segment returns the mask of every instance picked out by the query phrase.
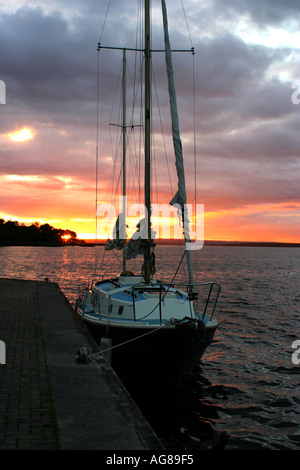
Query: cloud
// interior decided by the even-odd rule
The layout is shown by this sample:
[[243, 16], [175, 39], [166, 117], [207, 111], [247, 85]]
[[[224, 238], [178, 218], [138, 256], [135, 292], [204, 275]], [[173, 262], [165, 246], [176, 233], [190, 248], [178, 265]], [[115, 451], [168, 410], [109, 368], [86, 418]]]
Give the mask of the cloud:
[[67, 112], [71, 103], [92, 99], [91, 91], [92, 75], [94, 65], [92, 49], [95, 53], [95, 48], [88, 49], [92, 44], [92, 37], [89, 29], [85, 32], [85, 37], [78, 36], [77, 29], [73, 30], [70, 24], [58, 12], [46, 14], [39, 8], [23, 7], [12, 14], [4, 14], [1, 18], [0, 40], [1, 44], [1, 74], [5, 79], [11, 104], [19, 104], [24, 102], [34, 110], [50, 113], [58, 109], [63, 110], [63, 103]]
[[[292, 42], [298, 22], [298, 2], [290, 0], [285, 2], [233, 0], [190, 1], [185, 4], [195, 55], [177, 52], [173, 57], [187, 178], [194, 180], [193, 100], [191, 71], [194, 64], [196, 90], [197, 180], [200, 196], [210, 211], [233, 209], [246, 204], [276, 204], [299, 200], [299, 107], [292, 103], [292, 83], [297, 78], [298, 44]], [[0, 79], [6, 83], [6, 105], [0, 105], [0, 174], [41, 178], [28, 185], [25, 179], [13, 182], [3, 178], [4, 186], [0, 191], [1, 209], [11, 214], [17, 199], [15, 192], [23, 192], [22, 217], [31, 212], [35, 215], [43, 203], [49, 218], [55, 219], [55, 210], [63, 217], [63, 207], [75, 218], [89, 218], [94, 210], [93, 190], [95, 181], [97, 69], [97, 44], [105, 22], [102, 45], [135, 46], [134, 20], [139, 13], [136, 3], [122, 1], [122, 14], [119, 2], [72, 1], [58, 0], [51, 2], [14, 0], [0, 9]], [[114, 164], [108, 122], [117, 122], [117, 113], [110, 117], [111, 103], [116, 100], [115, 91], [120, 76], [122, 53], [102, 50], [100, 54], [99, 113], [99, 159], [101, 196], [107, 192], [110, 171]], [[154, 157], [158, 165], [156, 184], [162, 200], [169, 201], [169, 177], [176, 190], [176, 179], [171, 137], [166, 135], [166, 144], [169, 157], [169, 170], [166, 166], [163, 141], [158, 139]], [[187, 48], [191, 46], [182, 16], [181, 2], [168, 2], [171, 44], [173, 48]], [[169, 117], [169, 102], [166, 89], [164, 54], [153, 53], [155, 81], [154, 102], [157, 94], [162, 118]], [[10, 142], [7, 135], [23, 128], [34, 129], [34, 138], [23, 142]], [[161, 47], [162, 34], [157, 32], [161, 15], [159, 6], [155, 5], [153, 46]], [[129, 177], [142, 186], [142, 177], [132, 173]], [[130, 67], [128, 84], [137, 78]], [[134, 65], [134, 58], [128, 53], [129, 66]], [[160, 126], [159, 118], [154, 118], [156, 132]], [[71, 178], [69, 187], [59, 178]], [[105, 21], [106, 10], [110, 2], [110, 14]], [[133, 99], [129, 93], [128, 104]], [[168, 132], [171, 126], [164, 124]], [[192, 192], [192, 184], [187, 187]]]
[[[231, 9], [238, 14], [248, 13], [253, 21], [263, 28], [267, 25], [278, 25], [284, 23], [289, 20], [299, 20], [299, 0], [287, 0], [283, 2], [275, 2], [272, 0], [259, 0], [254, 2], [250, 2], [246, 0], [230, 0], [226, 2], [226, 7]], [[216, 0], [214, 5], [220, 4], [221, 0]]]

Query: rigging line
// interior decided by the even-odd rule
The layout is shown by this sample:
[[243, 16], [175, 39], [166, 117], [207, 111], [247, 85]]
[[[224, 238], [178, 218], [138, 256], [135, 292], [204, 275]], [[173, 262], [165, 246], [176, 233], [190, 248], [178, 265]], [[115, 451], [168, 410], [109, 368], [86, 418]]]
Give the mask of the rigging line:
[[111, 122], [112, 118], [112, 114], [113, 114], [117, 97], [118, 95], [120, 102], [119, 100], [119, 105], [118, 109], [120, 114], [120, 107], [121, 107], [120, 103], [122, 98], [119, 94], [119, 90], [121, 82], [122, 72], [122, 66], [121, 64], [118, 76], [117, 81], [115, 88], [114, 96], [111, 108], [111, 114], [110, 112], [109, 122]]
[[174, 281], [176, 276], [183, 261], [183, 259], [186, 253], [186, 250], [184, 250], [182, 257], [175, 273], [171, 282], [171, 285]]
[[[117, 152], [112, 142], [112, 138], [111, 131], [109, 125], [109, 132], [110, 136], [111, 146], [113, 157], [113, 170], [109, 179], [107, 193], [108, 195], [113, 194], [114, 183], [116, 176], [115, 177], [116, 171], [116, 154]], [[112, 106], [110, 115], [110, 119], [112, 116], [113, 110], [117, 95], [117, 91], [120, 81], [121, 71], [119, 73]], [[102, 255], [101, 265], [102, 269], [104, 265], [104, 260], [106, 252], [105, 248]], [[99, 122], [99, 103], [97, 104], [97, 119]], [[108, 203], [113, 203], [113, 196], [109, 196]], [[99, 74], [99, 55], [101, 48], [98, 51], [98, 76]], [[96, 221], [96, 230], [98, 230], [98, 221]], [[97, 236], [96, 241], [95, 247], [97, 251], [97, 244]], [[96, 263], [98, 264], [97, 256], [96, 258]], [[98, 78], [97, 83], [100, 82]], [[98, 125], [97, 128], [98, 130]], [[98, 148], [98, 143], [97, 146]]]
[[189, 26], [183, 2], [183, 0], [181, 0], [181, 3], [184, 16], [188, 33], [190, 41], [192, 52], [193, 61], [192, 64], [192, 78], [193, 100], [193, 115], [194, 137], [194, 186], [195, 196], [194, 194], [195, 208], [196, 208], [197, 189], [196, 178], [196, 168], [197, 170], [196, 161], [196, 127], [195, 125], [196, 121], [195, 100], [195, 58], [194, 60], [195, 54], [192, 40]]
[[[117, 138], [116, 140], [112, 138], [112, 133], [110, 125], [109, 127], [110, 131], [110, 136], [111, 146], [113, 157], [114, 166], [113, 167], [113, 171], [111, 175], [108, 187], [108, 194], [113, 193], [114, 188], [114, 184], [116, 169], [117, 158], [118, 154], [118, 150], [120, 147], [120, 140], [118, 139], [121, 139], [119, 131], [119, 127], [117, 125]], [[117, 94], [120, 84], [122, 71], [121, 67], [118, 77], [117, 82], [115, 89], [114, 97], [111, 109], [109, 120], [109, 123], [112, 119], [112, 116], [114, 111]], [[119, 104], [119, 117], [120, 115], [120, 102]], [[115, 145], [113, 144], [113, 140], [117, 144]], [[112, 197], [111, 200], [112, 202]]]
[[182, 7], [185, 20], [187, 28], [187, 29], [189, 36], [191, 47], [193, 49], [194, 49], [193, 46], [190, 30], [189, 25], [188, 23], [186, 14], [185, 9], [183, 4], [183, 0], [181, 0], [181, 3]]
[[[129, 134], [134, 136], [134, 129], [136, 126], [141, 127], [143, 126], [141, 116], [143, 116], [142, 111], [142, 107], [138, 100], [139, 96], [139, 91], [142, 77], [143, 67], [142, 69], [143, 58], [139, 68], [139, 74], [137, 68], [137, 52], [135, 55], [134, 76], [132, 79], [130, 72], [129, 75], [132, 82], [133, 87], [132, 98], [132, 105], [130, 123], [131, 131], [133, 131]], [[139, 199], [140, 201], [141, 183], [141, 179], [139, 176], [139, 170], [136, 180], [138, 183], [138, 189]], [[139, 124], [135, 124], [135, 115], [137, 110], [141, 109], [140, 110], [139, 115]], [[140, 160], [138, 158], [137, 163], [140, 170]], [[137, 140], [133, 139], [135, 145]], [[139, 149], [141, 145], [139, 141]], [[141, 135], [139, 132], [139, 134], [141, 140]], [[140, 150], [139, 153], [140, 155]]]
[[111, 0], [109, 0], [104, 21], [100, 35], [99, 42], [100, 43], [101, 43], [104, 30], [108, 14], [111, 3]]
[[122, 258], [119, 256], [118, 255], [115, 251], [116, 250], [112, 250], [112, 254], [113, 254], [120, 265], [122, 265]]
[[130, 127], [130, 134], [132, 138], [130, 140], [129, 151], [128, 153], [130, 162], [129, 164], [131, 169], [130, 176], [130, 181], [128, 181], [128, 189], [129, 187], [128, 196], [129, 198], [134, 199], [134, 195], [136, 196], [135, 198], [140, 204], [140, 197], [139, 199], [140, 191], [140, 177], [139, 158], [136, 158], [137, 155], [140, 156], [140, 152], [137, 148], [135, 136], [135, 132], [134, 127]]
[[164, 148], [166, 162], [168, 174], [169, 181], [170, 187], [173, 196], [173, 190], [171, 178], [167, 152], [166, 148], [165, 137], [162, 120], [161, 111], [159, 103], [158, 95], [155, 77], [154, 69], [154, 65], [152, 63], [153, 73], [153, 78], [154, 86], [156, 97], [157, 104], [159, 117], [161, 130]]
[[[155, 134], [153, 131], [152, 138], [152, 163], [152, 167], [154, 170], [155, 190], [155, 197], [153, 194], [153, 199], [156, 198], [156, 203], [158, 206], [158, 188], [157, 169], [157, 158], [155, 142], [155, 138], [154, 134]], [[151, 125], [153, 129], [153, 115], [152, 113], [151, 120]], [[159, 227], [158, 229], [158, 239], [159, 237]], [[159, 220], [158, 222], [158, 228], [159, 226]], [[158, 215], [158, 220], [159, 218], [159, 213]], [[153, 190], [152, 188], [152, 192], [154, 192]]]
[[133, 93], [132, 94], [132, 105], [130, 123], [128, 127], [130, 128], [130, 132], [127, 133], [127, 138], [128, 154], [130, 161], [132, 165], [132, 172], [128, 175], [132, 177], [132, 185], [128, 179], [128, 187], [131, 188], [131, 194], [133, 194], [134, 188], [134, 181], [138, 183], [138, 194], [140, 194], [140, 180], [137, 161], [133, 159], [132, 155], [136, 155], [138, 153], [131, 151], [132, 147], [136, 149], [136, 144], [135, 133], [134, 131], [136, 126], [141, 127], [143, 126], [140, 124], [135, 124], [135, 113], [138, 105], [137, 100], [138, 84], [140, 84], [141, 78], [141, 74], [142, 70], [141, 69], [139, 75], [137, 75], [137, 71], [136, 56], [135, 59], [134, 76], [132, 77], [129, 70], [129, 76], [131, 80], [132, 84]]
[[[138, 127], [140, 127], [140, 131], [138, 135], [139, 138], [138, 145], [139, 150], [137, 154], [141, 157], [142, 147], [142, 141], [143, 133], [142, 135], [143, 121], [144, 118], [143, 113], [143, 98], [142, 89], [141, 85], [142, 81], [143, 68], [144, 58], [142, 57], [140, 64], [138, 77], [135, 71], [134, 87], [133, 94], [133, 103], [131, 115], [131, 121], [132, 129], [134, 129], [134, 116], [136, 109], [139, 113], [137, 121], [139, 122]], [[141, 158], [138, 158], [137, 162], [138, 168], [138, 179], [137, 177], [138, 185], [138, 196], [139, 194], [138, 200], [141, 201], [141, 175], [140, 177], [141, 169]]]
[[99, 78], [100, 74], [99, 72], [100, 68], [99, 66], [100, 62], [99, 57], [99, 52], [98, 50], [97, 59], [97, 74], [96, 97], [97, 101], [96, 110], [96, 152], [96, 177], [95, 186], [96, 184], [95, 192], [96, 190], [95, 199], [95, 225], [96, 223], [95, 230], [95, 259], [94, 274], [95, 280], [97, 277], [98, 252], [97, 244], [97, 240], [98, 236], [97, 229], [98, 221], [97, 217], [98, 201], [98, 155], [99, 133]]
[[172, 285], [178, 272], [181, 265], [183, 261], [186, 251], [185, 249], [176, 271], [174, 275], [170, 284], [168, 284], [168, 287], [164, 294], [160, 300], [154, 308], [147, 314], [143, 317], [139, 318], [138, 321], [142, 320], [146, 318], [153, 313], [156, 308], [158, 308], [161, 303], [164, 299]]
[[[196, 97], [195, 74], [195, 55], [193, 52], [192, 59], [192, 76], [193, 98], [193, 116], [194, 138], [194, 202], [195, 212], [194, 217], [195, 217], [194, 221], [195, 233], [197, 232], [197, 151], [196, 128]], [[196, 264], [196, 274], [198, 271], [198, 250], [196, 250], [196, 254], [195, 258]]]
[[[138, 69], [138, 60], [139, 58], [140, 66], [140, 71], [141, 69], [141, 52], [137, 50], [142, 48], [142, 36], [141, 25], [143, 24], [142, 17], [142, 10], [141, 1], [139, 1], [138, 4], [137, 14], [136, 31], [135, 44], [136, 50], [134, 56], [134, 90], [136, 90], [137, 71]], [[135, 101], [133, 95], [133, 102]], [[134, 102], [133, 104], [133, 110], [134, 108]]]
[[116, 199], [115, 189], [115, 185], [117, 161], [117, 153], [113, 146], [112, 140], [111, 130], [109, 133], [110, 135], [111, 145], [113, 157], [113, 166], [109, 181], [108, 182], [107, 191], [108, 199], [108, 203], [112, 205], [115, 201]]
[[[157, 86], [156, 85], [154, 65], [152, 61], [152, 78], [154, 85], [156, 100], [161, 130], [167, 166], [169, 179], [170, 188], [172, 192], [172, 184], [170, 176], [169, 166], [168, 163], [167, 154], [165, 142], [165, 138], [163, 128], [161, 113], [158, 96]], [[155, 131], [152, 136], [153, 159], [153, 163], [155, 178], [155, 193], [157, 208], [159, 203], [158, 187], [157, 166], [157, 158], [156, 147], [154, 143], [155, 135]], [[157, 223], [158, 231], [157, 236], [160, 237], [160, 215], [158, 212], [157, 217]], [[162, 245], [160, 243], [156, 248], [156, 252], [158, 249], [161, 254], [162, 252]], [[152, 114], [152, 127], [153, 125], [153, 112]], [[163, 228], [162, 226], [161, 234], [163, 234]]]
[[[174, 194], [172, 182], [169, 165], [167, 147], [166, 149], [165, 135], [161, 113], [161, 108], [160, 108], [158, 95], [155, 77], [154, 69], [154, 65], [152, 62], [152, 65], [153, 73], [152, 73], [156, 98], [157, 105], [161, 131], [162, 135], [164, 150], [166, 163], [168, 174], [170, 190], [172, 195]], [[180, 250], [182, 254], [182, 248], [180, 244]], [[175, 217], [174, 219], [174, 229], [175, 227]], [[184, 251], [182, 256], [184, 256], [185, 251]]]
[[[194, 151], [195, 167], [195, 171], [197, 167], [197, 162], [196, 158], [197, 154], [197, 150], [196, 131], [196, 95], [195, 76], [195, 56], [193, 53], [193, 71], [192, 73], [193, 77], [192, 76], [193, 83], [193, 110], [194, 130]], [[195, 187], [195, 197], [197, 194], [196, 189], [197, 191], [197, 184]], [[196, 180], [196, 171], [195, 173], [195, 182]]]
[[184, 16], [188, 33], [190, 41], [192, 53], [193, 60], [192, 65], [192, 78], [193, 100], [193, 112], [194, 134], [194, 176], [195, 180], [194, 183], [195, 193], [194, 197], [195, 203], [195, 208], [196, 206], [196, 197], [197, 193], [196, 176], [196, 129], [195, 124], [196, 120], [195, 101], [195, 58], [194, 60], [195, 54], [192, 40], [189, 26], [183, 2], [183, 0], [181, 0], [181, 3]]

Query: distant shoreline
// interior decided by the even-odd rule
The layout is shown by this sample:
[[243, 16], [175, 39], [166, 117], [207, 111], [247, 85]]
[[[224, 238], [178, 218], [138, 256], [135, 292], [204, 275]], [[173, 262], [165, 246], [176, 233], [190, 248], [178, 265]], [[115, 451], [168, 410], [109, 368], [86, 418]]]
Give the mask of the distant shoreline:
[[[262, 242], [240, 241], [233, 241], [211, 240], [204, 240], [204, 246], [232, 246], [236, 247], [240, 246], [259, 247], [300, 247], [300, 243], [278, 242]], [[177, 245], [184, 245], [184, 240], [181, 239], [177, 240], [158, 239], [160, 240], [155, 240], [155, 245], [170, 245], [168, 246]], [[96, 244], [94, 240], [85, 240], [87, 246], [95, 245]], [[97, 241], [97, 244], [100, 246], [105, 245], [106, 241]]]
[[15, 246], [42, 247], [56, 247], [77, 246], [89, 246], [94, 245], [94, 243], [90, 244], [83, 242], [85, 241], [79, 241], [81, 242], [71, 243], [50, 243], [44, 242], [46, 243], [38, 242], [37, 243], [31, 242], [23, 242], [1, 243], [0, 241], [0, 247], [11, 246]]
[[[300, 243], [269, 242], [255, 242], [233, 241], [213, 241], [209, 240], [204, 242], [204, 246], [216, 246], [249, 247], [300, 247]], [[31, 242], [23, 243], [25, 242], [13, 243], [0, 243], [0, 247], [3, 246], [11, 246], [52, 247], [61, 247], [72, 246], [91, 247], [96, 245], [95, 240], [77, 240], [73, 243], [61, 243], [57, 244], [53, 243], [37, 243]], [[173, 245], [183, 245], [185, 240], [155, 240], [156, 245], [172, 246]], [[105, 246], [105, 241], [98, 241], [96, 246]]]

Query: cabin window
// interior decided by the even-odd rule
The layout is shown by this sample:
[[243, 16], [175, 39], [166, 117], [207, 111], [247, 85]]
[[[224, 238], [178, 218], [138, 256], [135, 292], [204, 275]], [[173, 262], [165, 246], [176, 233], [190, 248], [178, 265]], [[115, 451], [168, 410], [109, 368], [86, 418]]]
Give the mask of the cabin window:
[[118, 314], [121, 315], [122, 315], [123, 311], [123, 306], [119, 306], [118, 310]]

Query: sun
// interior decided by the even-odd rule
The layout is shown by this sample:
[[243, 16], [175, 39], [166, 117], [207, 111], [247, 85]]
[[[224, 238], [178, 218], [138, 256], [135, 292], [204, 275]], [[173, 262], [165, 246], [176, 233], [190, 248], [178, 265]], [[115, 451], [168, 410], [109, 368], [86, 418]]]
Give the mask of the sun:
[[20, 142], [26, 141], [32, 139], [34, 136], [34, 132], [29, 128], [23, 128], [21, 129], [16, 131], [8, 134], [8, 136], [11, 141]]

